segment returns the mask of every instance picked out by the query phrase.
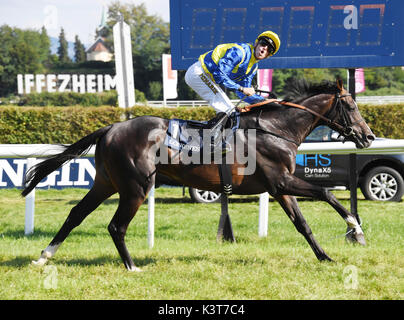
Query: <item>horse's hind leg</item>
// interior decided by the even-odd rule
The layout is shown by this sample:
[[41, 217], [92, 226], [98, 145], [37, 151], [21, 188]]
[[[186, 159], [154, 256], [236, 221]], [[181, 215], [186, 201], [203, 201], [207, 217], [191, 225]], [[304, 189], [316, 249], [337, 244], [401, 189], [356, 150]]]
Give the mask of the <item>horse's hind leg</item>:
[[57, 250], [73, 229], [76, 227], [93, 211], [106, 199], [116, 192], [111, 185], [106, 185], [99, 182], [96, 179], [93, 186], [86, 195], [76, 206], [72, 208], [66, 220], [59, 231], [55, 236], [46, 249], [42, 251], [40, 258], [36, 261], [33, 261], [33, 264], [40, 265], [44, 265], [48, 259], [53, 257]]
[[307, 223], [302, 214], [299, 208], [297, 201], [295, 197], [286, 195], [276, 196], [275, 198], [280, 204], [288, 216], [295, 226], [298, 232], [302, 234], [311, 247], [317, 258], [321, 261], [325, 260], [332, 261], [332, 259], [328, 256], [315, 239], [310, 228]]
[[123, 262], [126, 268], [130, 271], [142, 271], [136, 267], [125, 244], [125, 237], [128, 226], [131, 221], [135, 215], [138, 209], [143, 202], [145, 197], [136, 196], [132, 198], [121, 197], [120, 199], [118, 208], [115, 214], [108, 227], [108, 230]]
[[109, 225], [108, 230], [123, 262], [126, 268], [130, 271], [142, 271], [136, 267], [130, 255], [125, 243], [125, 236], [129, 224], [135, 215], [138, 209], [144, 201], [148, 193], [155, 182], [155, 174], [147, 174], [144, 172], [153, 172], [154, 164], [147, 161], [142, 161], [135, 164], [131, 163], [127, 163], [127, 165], [121, 163], [120, 170], [124, 170], [124, 175], [115, 168], [112, 170], [116, 170], [114, 182], [118, 189], [120, 196], [118, 208]]

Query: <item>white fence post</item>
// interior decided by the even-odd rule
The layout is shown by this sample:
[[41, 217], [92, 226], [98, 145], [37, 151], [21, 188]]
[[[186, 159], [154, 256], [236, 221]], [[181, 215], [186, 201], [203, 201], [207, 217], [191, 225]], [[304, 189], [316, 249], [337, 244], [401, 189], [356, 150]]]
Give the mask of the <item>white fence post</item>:
[[113, 34], [115, 58], [116, 77], [117, 81], [116, 87], [118, 95], [118, 103], [120, 107], [127, 108], [132, 107], [135, 103], [135, 98], [134, 77], [133, 73], [132, 50], [130, 30], [129, 25], [124, 22], [122, 14], [120, 12], [118, 16], [118, 21], [113, 28]]
[[[35, 188], [26, 196], [25, 219], [25, 235], [30, 235], [34, 233], [34, 226], [35, 204]], [[27, 172], [35, 163], [35, 158], [28, 158], [27, 161]]]
[[150, 190], [149, 192], [148, 199], [148, 244], [149, 248], [153, 248], [154, 244], [154, 227], [155, 197], [155, 186], [153, 185]]
[[259, 237], [266, 237], [268, 232], [268, 209], [269, 195], [267, 192], [260, 194], [259, 201], [259, 222], [258, 231]]

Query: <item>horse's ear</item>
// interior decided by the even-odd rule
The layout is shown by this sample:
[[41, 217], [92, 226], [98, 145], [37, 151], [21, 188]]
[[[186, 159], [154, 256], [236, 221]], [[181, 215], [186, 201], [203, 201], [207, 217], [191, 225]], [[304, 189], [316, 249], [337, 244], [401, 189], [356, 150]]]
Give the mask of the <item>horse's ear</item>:
[[337, 79], [337, 86], [340, 91], [342, 91], [344, 89], [343, 85], [343, 81], [339, 76]]

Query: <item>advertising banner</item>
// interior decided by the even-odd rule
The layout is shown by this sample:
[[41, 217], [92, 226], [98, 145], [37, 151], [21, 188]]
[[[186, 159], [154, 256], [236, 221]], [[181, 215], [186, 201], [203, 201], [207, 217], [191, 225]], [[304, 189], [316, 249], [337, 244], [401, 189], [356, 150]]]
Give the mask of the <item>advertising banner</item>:
[[168, 99], [173, 99], [177, 98], [178, 94], [177, 93], [177, 81], [178, 83], [177, 77], [178, 79], [177, 71], [172, 69], [171, 60], [171, 55], [167, 54], [163, 54], [162, 56], [163, 86], [163, 90], [164, 102]]

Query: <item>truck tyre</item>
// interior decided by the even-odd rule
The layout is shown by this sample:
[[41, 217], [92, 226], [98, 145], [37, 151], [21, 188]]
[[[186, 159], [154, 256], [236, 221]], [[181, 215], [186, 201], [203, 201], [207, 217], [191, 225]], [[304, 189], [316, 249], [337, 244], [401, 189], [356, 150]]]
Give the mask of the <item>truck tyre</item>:
[[370, 200], [385, 201], [400, 201], [404, 193], [404, 184], [403, 177], [394, 169], [389, 167], [383, 166], [372, 168], [365, 176], [360, 187], [366, 199]]

